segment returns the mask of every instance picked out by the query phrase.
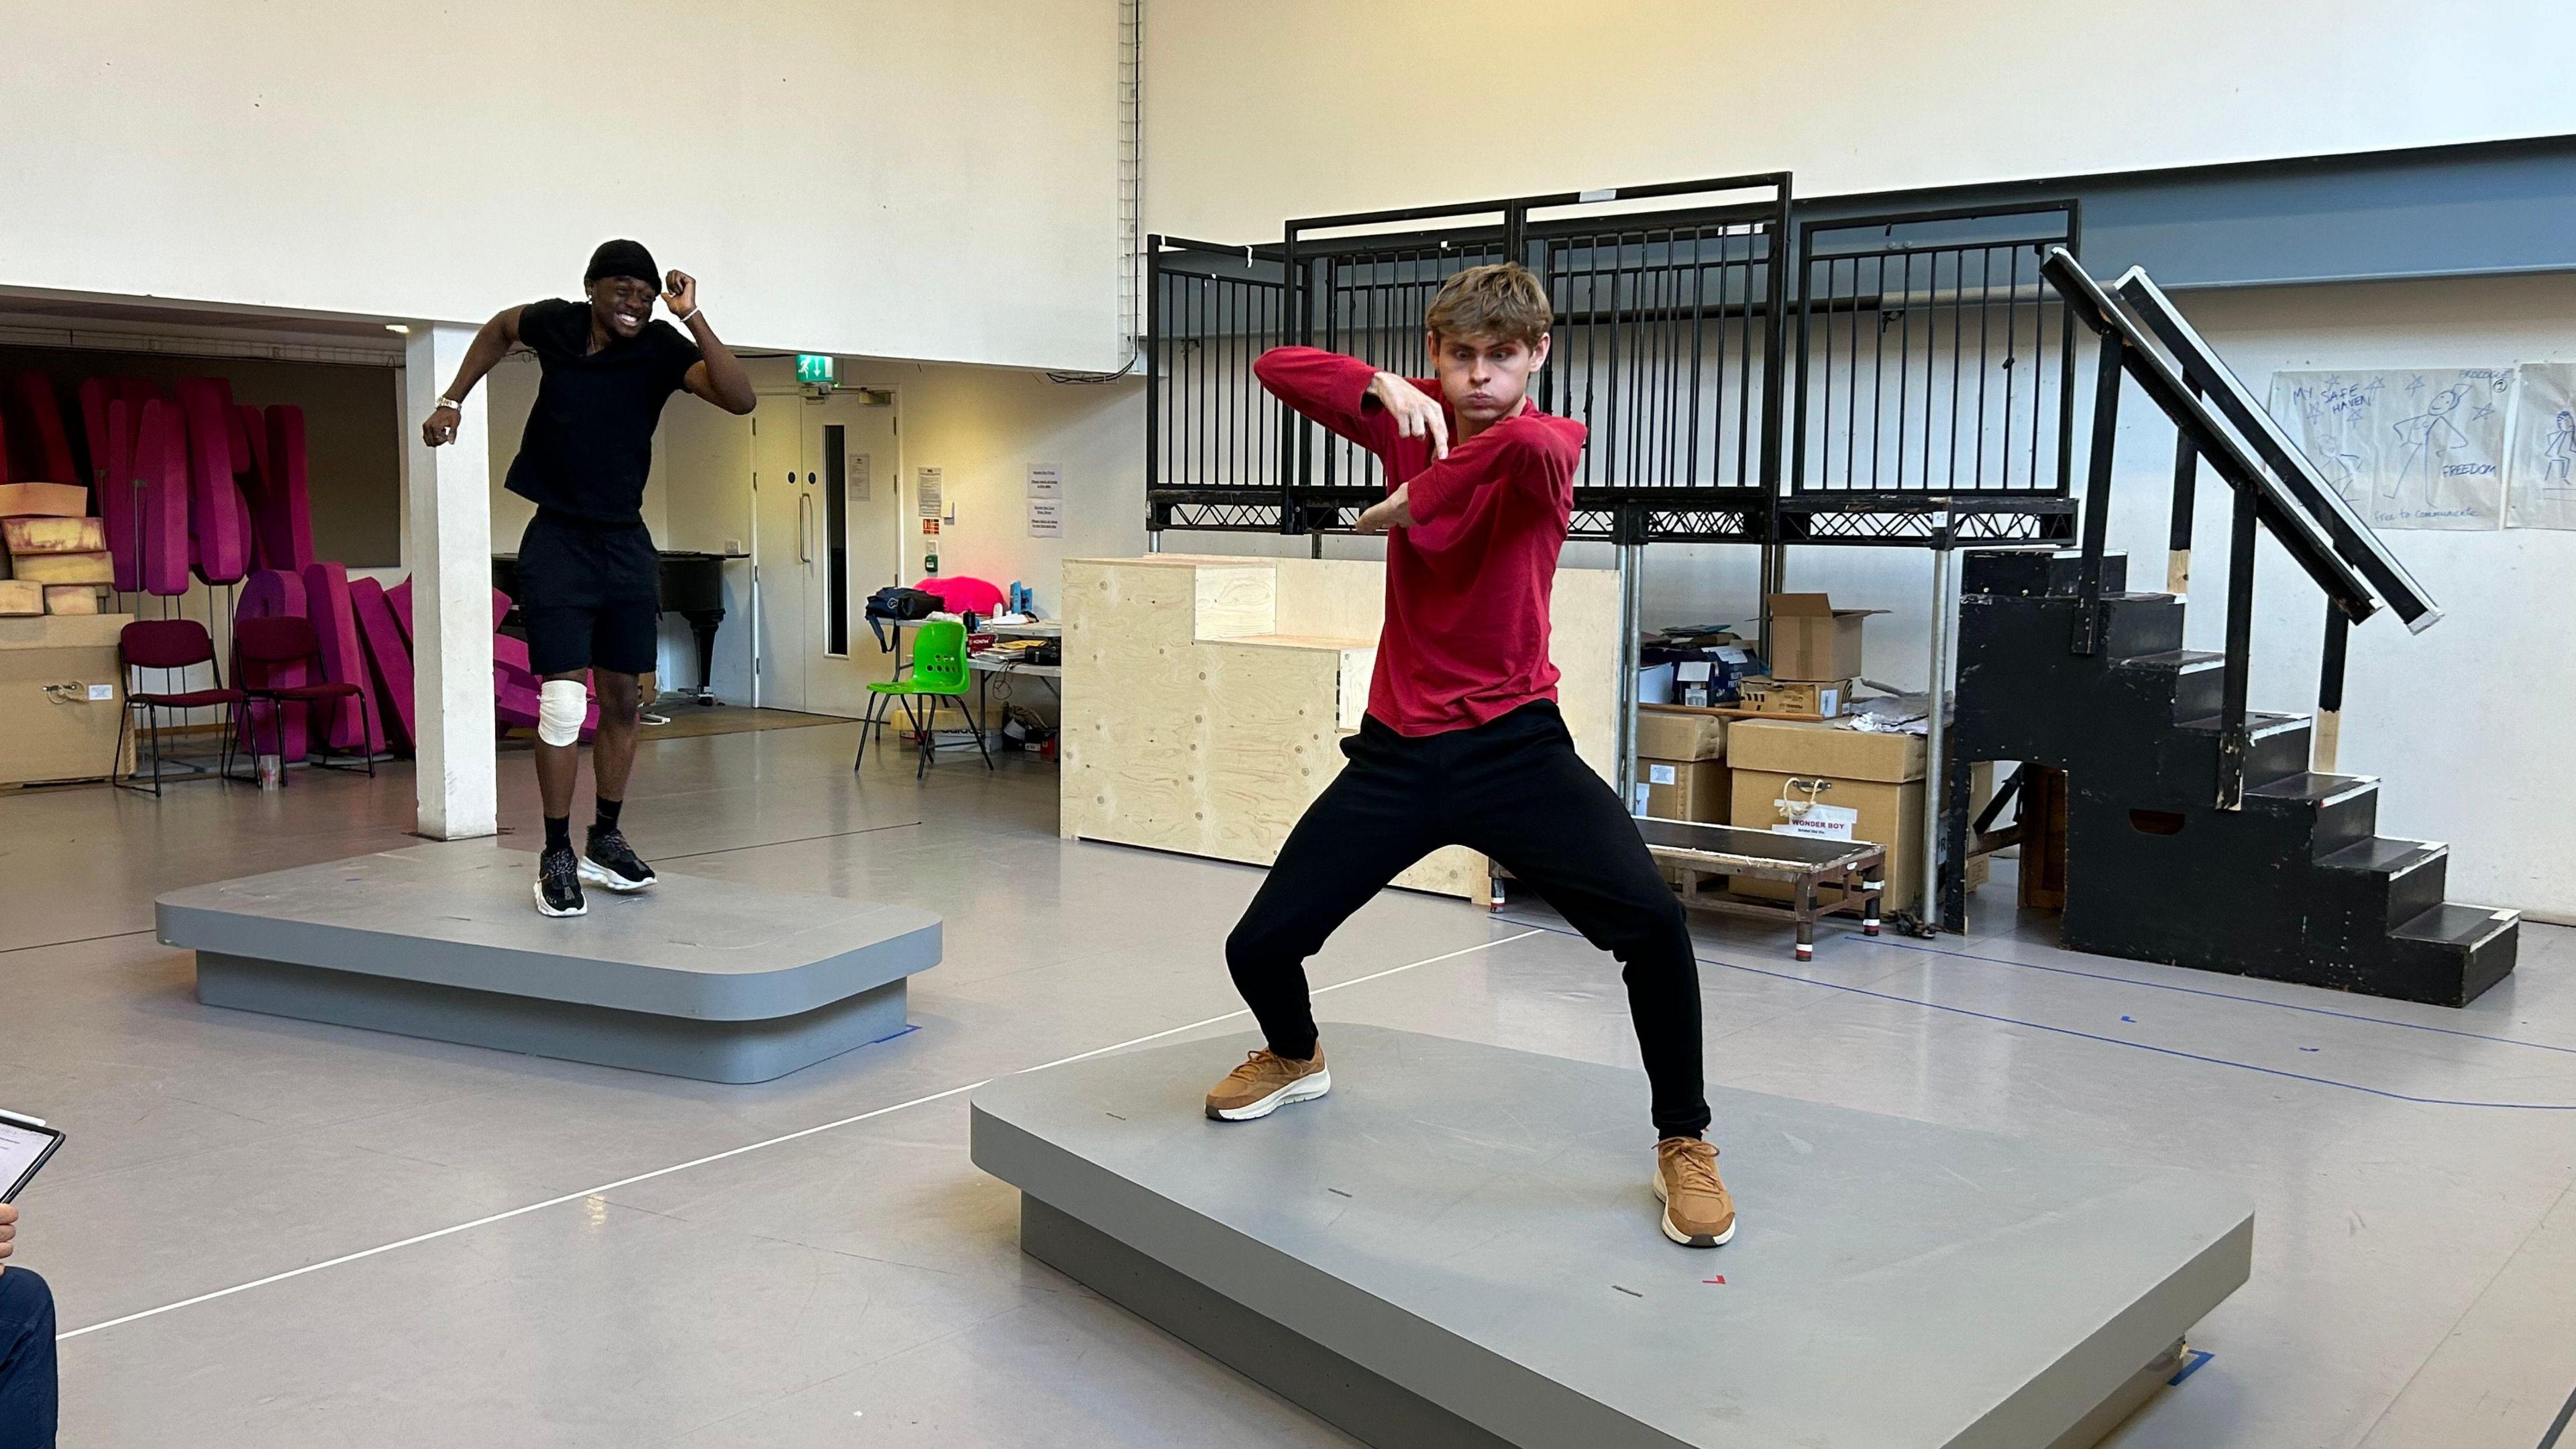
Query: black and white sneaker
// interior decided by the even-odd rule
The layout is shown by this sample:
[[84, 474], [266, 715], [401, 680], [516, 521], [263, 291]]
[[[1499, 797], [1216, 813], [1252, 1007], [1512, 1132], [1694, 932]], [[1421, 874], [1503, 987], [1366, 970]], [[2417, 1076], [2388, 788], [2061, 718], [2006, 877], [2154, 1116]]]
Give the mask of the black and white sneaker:
[[570, 846], [548, 848], [540, 855], [539, 876], [535, 888], [536, 905], [541, 914], [548, 917], [570, 917], [585, 915], [587, 908], [580, 881], [580, 870]]
[[579, 872], [581, 879], [618, 893], [638, 892], [653, 886], [657, 880], [655, 873], [633, 850], [620, 831], [614, 829], [604, 832], [593, 830], [588, 834]]

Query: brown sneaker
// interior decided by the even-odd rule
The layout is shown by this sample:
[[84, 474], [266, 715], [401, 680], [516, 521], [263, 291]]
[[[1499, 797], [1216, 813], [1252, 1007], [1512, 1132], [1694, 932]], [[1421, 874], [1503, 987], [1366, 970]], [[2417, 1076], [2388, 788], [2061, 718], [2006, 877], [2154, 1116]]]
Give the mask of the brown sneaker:
[[1671, 1241], [1688, 1247], [1711, 1248], [1727, 1243], [1735, 1232], [1736, 1214], [1731, 1196], [1719, 1177], [1716, 1147], [1696, 1137], [1667, 1137], [1657, 1143], [1656, 1195], [1664, 1204], [1660, 1228]]
[[1206, 1113], [1212, 1120], [1241, 1121], [1264, 1117], [1284, 1104], [1321, 1097], [1329, 1091], [1331, 1082], [1320, 1047], [1311, 1059], [1302, 1061], [1277, 1055], [1267, 1049], [1254, 1051], [1206, 1096]]

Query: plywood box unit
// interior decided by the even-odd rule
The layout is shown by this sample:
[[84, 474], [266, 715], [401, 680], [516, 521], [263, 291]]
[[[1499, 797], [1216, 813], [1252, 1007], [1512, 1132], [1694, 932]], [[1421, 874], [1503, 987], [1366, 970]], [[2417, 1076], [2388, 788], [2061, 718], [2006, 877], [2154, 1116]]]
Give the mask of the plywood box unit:
[[[1065, 836], [1138, 845], [1267, 865], [1307, 807], [1346, 764], [1340, 744], [1363, 724], [1383, 606], [1383, 564], [1361, 561], [1165, 555], [1134, 559], [1078, 559], [1065, 562], [1061, 831]], [[1616, 585], [1605, 571], [1566, 571], [1559, 576], [1554, 620], [1561, 706], [1581, 756], [1607, 777], [1615, 696]], [[1436, 853], [1398, 878], [1398, 885], [1485, 900], [1490, 890], [1484, 858], [1453, 847]]]
[[102, 612], [102, 590], [99, 585], [41, 585], [45, 613], [52, 615], [95, 615]]
[[115, 639], [131, 614], [0, 619], [0, 783], [29, 783], [98, 778], [131, 770], [131, 738], [119, 747], [119, 725], [125, 704]]
[[31, 516], [77, 517], [88, 513], [88, 489], [82, 485], [51, 482], [30, 481], [14, 483], [0, 483], [0, 518]]
[[25, 555], [100, 552], [107, 548], [102, 519], [90, 517], [0, 517], [0, 544], [13, 558]]
[[0, 579], [0, 617], [23, 616], [38, 616], [45, 613], [45, 585], [30, 581], [11, 579]]
[[115, 577], [109, 555], [105, 551], [66, 553], [39, 553], [12, 556], [13, 577], [20, 581], [42, 584], [89, 584], [112, 585]]

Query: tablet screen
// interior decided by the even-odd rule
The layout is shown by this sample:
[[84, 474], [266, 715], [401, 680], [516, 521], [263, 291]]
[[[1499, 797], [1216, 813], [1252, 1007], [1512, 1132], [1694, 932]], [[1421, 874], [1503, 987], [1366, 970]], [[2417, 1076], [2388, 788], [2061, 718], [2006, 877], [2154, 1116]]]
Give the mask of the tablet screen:
[[57, 1140], [57, 1134], [0, 1118], [0, 1201], [8, 1201]]

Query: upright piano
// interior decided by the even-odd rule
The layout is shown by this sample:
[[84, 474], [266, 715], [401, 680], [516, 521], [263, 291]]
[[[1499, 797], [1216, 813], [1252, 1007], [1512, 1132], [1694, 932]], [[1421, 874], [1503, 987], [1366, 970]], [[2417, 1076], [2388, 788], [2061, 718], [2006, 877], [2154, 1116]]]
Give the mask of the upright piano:
[[[660, 550], [659, 589], [661, 611], [685, 616], [695, 639], [700, 682], [695, 692], [699, 705], [717, 703], [709, 687], [713, 641], [723, 617], [723, 568], [726, 562], [747, 559], [747, 554]], [[506, 630], [520, 626], [516, 597], [516, 554], [500, 554], [493, 556], [493, 585], [514, 601], [502, 624]]]

